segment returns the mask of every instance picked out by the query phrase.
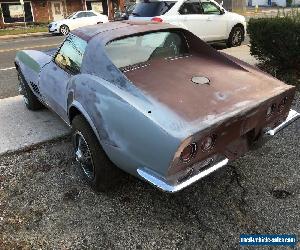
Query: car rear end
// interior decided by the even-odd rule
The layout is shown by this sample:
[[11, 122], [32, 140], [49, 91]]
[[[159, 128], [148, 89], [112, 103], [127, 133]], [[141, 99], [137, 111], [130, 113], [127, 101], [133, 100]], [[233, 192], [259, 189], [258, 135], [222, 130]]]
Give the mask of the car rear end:
[[[239, 63], [224, 56], [210, 47], [188, 31], [177, 29], [169, 29], [151, 33], [141, 34], [114, 41], [107, 45], [107, 52], [111, 60], [138, 89], [143, 92], [145, 96], [153, 106], [149, 118], [164, 131], [174, 138], [180, 138], [181, 143], [172, 156], [168, 166], [163, 169], [157, 169], [153, 166], [149, 167], [141, 166], [137, 171], [139, 176], [161, 189], [170, 192], [176, 192], [190, 185], [196, 181], [224, 166], [230, 161], [236, 159], [272, 136], [299, 117], [298, 113], [290, 109], [295, 93], [295, 87], [287, 85], [272, 77], [248, 65]], [[123, 57], [120, 59], [118, 50], [123, 52]], [[158, 148], [153, 150], [163, 150]]]
[[177, 1], [148, 1], [145, 0], [141, 1], [136, 4], [134, 9], [129, 17], [129, 20], [144, 21], [148, 21], [163, 22], [164, 19], [170, 19], [170, 17], [162, 17], [166, 14], [172, 9], [176, 2]]
[[147, 168], [142, 168], [138, 169], [138, 173], [145, 179], [157, 187], [168, 192], [176, 192], [186, 187], [226, 165], [231, 161], [241, 156], [251, 150], [261, 146], [281, 130], [300, 117], [299, 113], [290, 109], [292, 101], [294, 97], [295, 89], [290, 88], [256, 106], [239, 113], [233, 114], [228, 114], [227, 118], [221, 121], [212, 122], [211, 126], [192, 135], [185, 139], [177, 150], [165, 176], [162, 176]]

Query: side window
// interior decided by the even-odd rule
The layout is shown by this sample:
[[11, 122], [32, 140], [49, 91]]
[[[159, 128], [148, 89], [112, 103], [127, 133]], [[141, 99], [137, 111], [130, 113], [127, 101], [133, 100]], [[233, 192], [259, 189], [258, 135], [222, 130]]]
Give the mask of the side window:
[[55, 56], [54, 60], [56, 64], [66, 71], [67, 71], [72, 74], [76, 74], [80, 72], [81, 65], [83, 57], [87, 44], [87, 42], [79, 38], [72, 34], [70, 34], [66, 39], [64, 43], [61, 47], [57, 54]]
[[203, 2], [201, 3], [203, 10], [203, 14], [220, 14], [220, 10], [214, 3], [210, 2]]
[[78, 13], [76, 17], [79, 18], [86, 17], [86, 13], [85, 12], [81, 12], [79, 13]]
[[86, 12], [86, 17], [91, 17], [96, 16], [96, 14], [92, 12]]
[[179, 10], [179, 12], [181, 15], [196, 14], [200, 14], [202, 13], [200, 3], [199, 1], [187, 1], [183, 3]]

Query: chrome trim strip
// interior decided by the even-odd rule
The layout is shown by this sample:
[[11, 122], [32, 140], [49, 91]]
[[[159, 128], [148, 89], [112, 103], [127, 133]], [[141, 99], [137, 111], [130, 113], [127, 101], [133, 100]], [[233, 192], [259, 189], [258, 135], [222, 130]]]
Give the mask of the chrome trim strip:
[[273, 136], [281, 130], [299, 118], [300, 118], [300, 114], [297, 111], [290, 109], [288, 116], [285, 121], [276, 127], [272, 129], [266, 131], [265, 134], [265, 135], [269, 136]]
[[206, 176], [224, 166], [227, 165], [227, 164], [229, 160], [226, 157], [225, 159], [218, 163], [212, 166], [205, 170], [200, 172], [196, 175], [179, 184], [175, 185], [170, 185], [172, 184], [167, 183], [167, 181], [161, 177], [160, 177], [153, 171], [147, 168], [139, 168], [137, 171], [139, 175], [147, 181], [155, 186], [160, 189], [164, 191], [173, 193], [183, 189], [197, 181], [202, 178]]

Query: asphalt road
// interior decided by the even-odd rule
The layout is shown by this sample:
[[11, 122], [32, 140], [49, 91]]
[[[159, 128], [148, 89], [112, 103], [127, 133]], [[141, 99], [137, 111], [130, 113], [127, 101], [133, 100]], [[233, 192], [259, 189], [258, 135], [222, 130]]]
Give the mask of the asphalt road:
[[17, 51], [25, 49], [32, 49], [41, 50], [53, 48], [59, 45], [63, 40], [63, 36], [47, 36], [43, 37], [21, 38], [9, 40], [0, 40], [0, 99], [18, 95], [18, 83], [16, 73], [14, 68], [14, 59], [16, 55]]
[[[48, 35], [50, 36], [43, 37], [21, 38], [9, 40], [0, 40], [0, 99], [1, 99], [18, 95], [18, 84], [16, 72], [14, 68], [14, 59], [18, 50], [29, 49], [40, 50], [44, 50], [57, 47], [63, 40], [65, 38], [61, 36], [56, 36]], [[222, 44], [218, 44], [214, 46], [217, 49], [222, 49], [227, 48]], [[247, 36], [243, 44], [249, 44], [249, 39]]]

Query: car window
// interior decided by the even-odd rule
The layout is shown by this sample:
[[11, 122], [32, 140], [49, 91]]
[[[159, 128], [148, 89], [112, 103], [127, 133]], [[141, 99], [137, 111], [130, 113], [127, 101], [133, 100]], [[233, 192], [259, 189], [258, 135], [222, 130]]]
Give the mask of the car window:
[[203, 10], [203, 14], [220, 14], [220, 8], [219, 10], [218, 6], [211, 2], [202, 2], [201, 5]]
[[123, 68], [129, 66], [147, 62], [153, 59], [176, 57], [187, 54], [188, 52], [188, 46], [186, 41], [182, 33], [173, 31], [175, 32], [157, 32], [119, 39], [111, 42], [106, 45], [106, 51], [109, 57], [114, 64], [119, 68]]
[[86, 12], [86, 17], [89, 17], [96, 16], [96, 14], [92, 12]]
[[179, 12], [181, 15], [196, 14], [202, 14], [202, 11], [201, 6], [199, 1], [187, 1], [183, 3], [179, 10]]
[[142, 17], [148, 17], [159, 16], [164, 14], [168, 11], [174, 6], [175, 2], [176, 1], [153, 1], [143, 0], [145, 1], [138, 2], [135, 6], [134, 11], [133, 9], [132, 14], [133, 16]]
[[86, 12], [81, 12], [77, 14], [76, 18], [79, 18], [86, 17]]
[[56, 55], [54, 61], [63, 69], [73, 74], [76, 74], [80, 72], [81, 65], [87, 42], [83, 40], [72, 34], [70, 34], [66, 39]]

